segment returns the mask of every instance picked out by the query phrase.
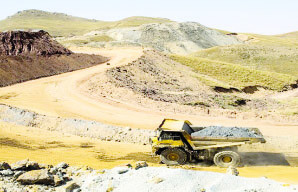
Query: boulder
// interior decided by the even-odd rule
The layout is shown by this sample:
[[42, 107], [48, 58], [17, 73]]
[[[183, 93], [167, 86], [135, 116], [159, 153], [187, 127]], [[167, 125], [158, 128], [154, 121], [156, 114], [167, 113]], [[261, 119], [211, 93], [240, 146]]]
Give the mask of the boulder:
[[60, 163], [55, 166], [55, 168], [60, 169], [65, 169], [69, 167], [69, 165], [67, 163], [63, 162]]
[[17, 181], [24, 185], [30, 184], [28, 185], [35, 184], [53, 185], [55, 184], [53, 175], [49, 174], [47, 170], [46, 169], [43, 169], [39, 170], [35, 170], [27, 172], [23, 174], [18, 177]]
[[19, 161], [14, 164], [12, 164], [12, 170], [35, 170], [40, 169], [40, 167], [38, 163], [34, 161], [29, 161], [29, 159], [24, 160], [20, 161]]
[[64, 186], [65, 192], [74, 192], [75, 190], [80, 188], [80, 187], [77, 183], [73, 182], [71, 182], [69, 183]]
[[0, 162], [0, 170], [4, 170], [11, 169], [11, 167], [8, 163], [4, 162]]
[[55, 186], [59, 186], [63, 184], [64, 184], [64, 180], [59, 177], [60, 176], [55, 175], [53, 176], [54, 178], [54, 184]]
[[12, 170], [8, 169], [6, 170], [4, 170], [0, 171], [0, 175], [6, 176], [10, 176], [14, 175], [14, 172]]
[[21, 175], [25, 173], [25, 171], [16, 171], [14, 174], [14, 178], [16, 179]]
[[146, 161], [139, 161], [137, 162], [136, 163], [136, 167], [135, 168], [136, 170], [144, 167], [148, 167], [148, 165]]
[[113, 170], [119, 174], [123, 174], [129, 171], [131, 169], [128, 167], [117, 167], [113, 169]]

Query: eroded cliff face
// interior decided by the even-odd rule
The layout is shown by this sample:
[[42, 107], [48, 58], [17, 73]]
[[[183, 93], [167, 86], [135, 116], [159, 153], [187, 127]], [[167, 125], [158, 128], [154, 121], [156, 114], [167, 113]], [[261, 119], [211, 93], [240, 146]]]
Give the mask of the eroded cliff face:
[[74, 53], [60, 44], [51, 37], [48, 32], [42, 30], [38, 31], [9, 31], [0, 33], [0, 87], [6, 86], [26, 81], [72, 71], [89, 67], [106, 62], [110, 59], [99, 55], [91, 55]]
[[0, 33], [0, 55], [9, 55], [13, 56], [30, 54], [48, 56], [52, 55], [71, 54], [72, 52], [51, 38], [48, 32], [41, 30], [36, 32], [22, 31], [12, 31], [4, 32]]

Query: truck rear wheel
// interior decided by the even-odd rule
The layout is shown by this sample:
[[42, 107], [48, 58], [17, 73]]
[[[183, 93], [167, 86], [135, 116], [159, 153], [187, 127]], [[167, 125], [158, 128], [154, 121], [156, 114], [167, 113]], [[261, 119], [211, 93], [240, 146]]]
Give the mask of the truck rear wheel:
[[162, 162], [168, 165], [174, 165], [185, 164], [187, 160], [187, 154], [184, 150], [177, 148], [167, 148], [161, 152], [160, 157]]
[[214, 162], [217, 166], [222, 167], [230, 167], [228, 166], [237, 167], [240, 163], [240, 157], [237, 152], [231, 151], [222, 151], [217, 153], [216, 153], [213, 159]]

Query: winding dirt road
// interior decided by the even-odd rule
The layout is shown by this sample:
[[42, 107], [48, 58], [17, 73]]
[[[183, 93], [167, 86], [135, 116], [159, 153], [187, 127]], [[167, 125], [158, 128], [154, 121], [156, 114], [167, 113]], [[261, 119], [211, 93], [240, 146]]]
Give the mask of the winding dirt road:
[[84, 92], [80, 90], [80, 85], [91, 77], [102, 73], [109, 68], [124, 65], [140, 57], [144, 51], [140, 48], [123, 48], [103, 49], [77, 48], [73, 51], [98, 54], [110, 57], [110, 65], [104, 64], [99, 65], [85, 69], [54, 76], [38, 79], [2, 88], [0, 88], [0, 103], [3, 103], [21, 108], [31, 110], [42, 114], [54, 116], [80, 118], [98, 121], [105, 123], [123, 126], [129, 126], [135, 128], [142, 128], [155, 129], [164, 118], [188, 119], [195, 124], [208, 125], [228, 125], [249, 126], [260, 127], [262, 132], [266, 135], [273, 136], [283, 136], [298, 135], [298, 130], [296, 125], [286, 125], [278, 124], [266, 121], [253, 121], [237, 119], [231, 119], [220, 117], [197, 116], [169, 113], [151, 110], [119, 101], [111, 100], [107, 98], [92, 98], [88, 95], [84, 95]]
[[[285, 125], [266, 121], [254, 121], [230, 119], [221, 117], [195, 116], [179, 114], [163, 113], [156, 111], [146, 109], [119, 101], [111, 100], [107, 98], [92, 98], [88, 95], [84, 95], [80, 87], [85, 82], [91, 77], [95, 75], [99, 75], [109, 68], [124, 65], [138, 58], [142, 55], [142, 49], [138, 48], [108, 49], [80, 49], [75, 49], [73, 51], [98, 54], [110, 57], [110, 65], [102, 64], [89, 68], [54, 76], [39, 79], [17, 84], [11, 86], [0, 88], [0, 102], [17, 107], [34, 111], [45, 115], [65, 117], [70, 117], [94, 120], [105, 123], [136, 128], [156, 128], [164, 117], [182, 119], [187, 119], [196, 124], [210, 125], [214, 125], [218, 124], [227, 125], [252, 126], [260, 128], [264, 135], [284, 138], [280, 146], [287, 146], [286, 140], [292, 147], [297, 142], [298, 126], [289, 124]], [[272, 167], [268, 166], [260, 167], [256, 166], [241, 169], [242, 174], [248, 176], [265, 175], [283, 181], [287, 178], [292, 182], [298, 182], [293, 178], [297, 178], [297, 172], [295, 167], [281, 166]], [[64, 155], [55, 155], [58, 151], [48, 154], [43, 149], [41, 154], [40, 150], [34, 151], [34, 159], [43, 159], [52, 160], [57, 157], [57, 162], [64, 161], [65, 155], [69, 158], [74, 160], [73, 153], [66, 154], [62, 149]], [[33, 136], [38, 137], [38, 143], [39, 143], [53, 133], [46, 132], [43, 137], [37, 136], [27, 128], [18, 128], [15, 130], [11, 130], [11, 137], [19, 137], [18, 139], [28, 138], [18, 135], [27, 133], [29, 139]], [[27, 151], [16, 153], [14, 148], [2, 148], [3, 154], [8, 154], [3, 156], [4, 159], [11, 156], [16, 160], [21, 160], [33, 152]], [[92, 159], [90, 160], [80, 154], [75, 159], [79, 162], [83, 162], [89, 165], [93, 165], [91, 161], [98, 165], [98, 159], [94, 159], [95, 155], [92, 153]], [[297, 153], [291, 150], [289, 156], [295, 164], [297, 161]], [[136, 151], [150, 151], [149, 147], [145, 149], [143, 145], [139, 145]], [[119, 144], [117, 150], [122, 152], [128, 150]], [[271, 152], [279, 152], [278, 149], [270, 148]], [[8, 131], [7, 124], [1, 129]], [[66, 137], [62, 137], [63, 143]], [[7, 137], [6, 131], [3, 136]], [[58, 137], [54, 136], [55, 142]], [[120, 163], [118, 161], [113, 164]], [[107, 146], [111, 145], [108, 142]], [[136, 146], [129, 146], [133, 148]]]

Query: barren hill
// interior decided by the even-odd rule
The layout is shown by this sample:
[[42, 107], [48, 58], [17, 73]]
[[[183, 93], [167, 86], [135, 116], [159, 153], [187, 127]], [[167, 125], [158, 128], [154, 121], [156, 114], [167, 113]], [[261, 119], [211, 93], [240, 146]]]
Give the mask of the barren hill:
[[[62, 39], [61, 42], [65, 44], [81, 43], [95, 47], [126, 46], [128, 45], [133, 46], [140, 46], [151, 47], [159, 51], [174, 53], [184, 54], [216, 46], [221, 46], [235, 44], [241, 44], [242, 42], [235, 37], [226, 35], [220, 32], [204, 26], [198, 23], [192, 22], [176, 23], [178, 22], [168, 22], [170, 23], [154, 24], [144, 24], [137, 27], [115, 28], [107, 30], [99, 30], [88, 33], [81, 37], [76, 38]], [[106, 37], [104, 41], [101, 37]], [[80, 38], [81, 42], [78, 41]]]
[[8, 17], [4, 20], [0, 21], [0, 31], [22, 29], [26, 30], [33, 29], [41, 29], [47, 31], [54, 36], [65, 36], [80, 35], [89, 32], [93, 30], [101, 29], [114, 28], [134, 26], [138, 26], [142, 24], [155, 23], [159, 23], [170, 22], [170, 20], [161, 18], [141, 17], [130, 17], [122, 20], [116, 21], [98, 21], [100, 20], [82, 18], [68, 15], [63, 13], [49, 12], [38, 10], [30, 9], [32, 10], [28, 10], [20, 11], [13, 15]]
[[[162, 111], [178, 112], [189, 114], [199, 114], [202, 112], [209, 114], [217, 114], [215, 113], [230, 114], [240, 116], [249, 111], [255, 112], [256, 116], [267, 117], [276, 119], [280, 118], [275, 115], [285, 113], [285, 109], [294, 111], [292, 104], [287, 101], [281, 102], [270, 97], [279, 88], [288, 87], [295, 79], [287, 75], [275, 73], [268, 73], [264, 71], [254, 70], [241, 66], [206, 60], [199, 60], [193, 57], [179, 56], [172, 55], [171, 58], [162, 53], [152, 50], [147, 50], [142, 57], [137, 60], [132, 62], [127, 65], [109, 69], [105, 74], [98, 74], [89, 79], [83, 89], [90, 95], [97, 98], [102, 97], [111, 99]], [[274, 111], [274, 113], [268, 113], [268, 111]], [[239, 70], [239, 74], [234, 72]]]
[[47, 32], [43, 31], [32, 32], [20, 31], [12, 31], [8, 32], [0, 33], [0, 75], [0, 86], [5, 86], [16, 83], [47, 76], [54, 75], [83, 68], [102, 63], [108, 60], [107, 58], [101, 56], [80, 54], [75, 54], [70, 51], [54, 40], [51, 37]]

